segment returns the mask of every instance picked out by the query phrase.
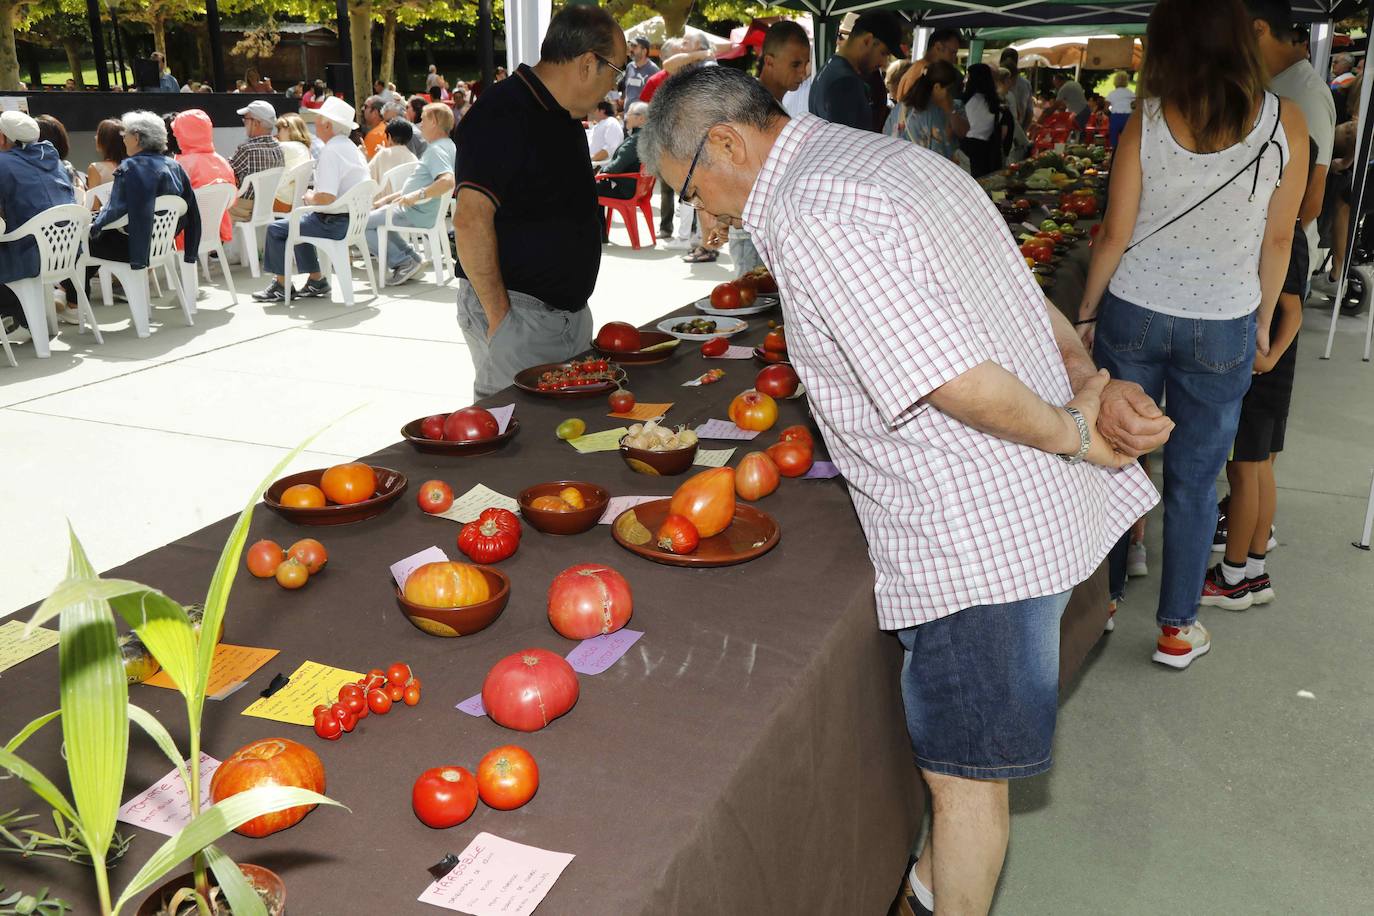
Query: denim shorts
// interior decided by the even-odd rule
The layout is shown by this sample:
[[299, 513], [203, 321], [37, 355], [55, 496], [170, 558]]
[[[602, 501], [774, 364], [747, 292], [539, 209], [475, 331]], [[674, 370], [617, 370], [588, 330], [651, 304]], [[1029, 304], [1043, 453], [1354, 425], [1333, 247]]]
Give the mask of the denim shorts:
[[1072, 592], [1000, 604], [969, 607], [951, 615], [895, 632], [906, 651], [900, 683], [916, 765], [929, 772], [975, 779], [1005, 779], [1037, 775], [1049, 769], [1058, 702], [1060, 618]]

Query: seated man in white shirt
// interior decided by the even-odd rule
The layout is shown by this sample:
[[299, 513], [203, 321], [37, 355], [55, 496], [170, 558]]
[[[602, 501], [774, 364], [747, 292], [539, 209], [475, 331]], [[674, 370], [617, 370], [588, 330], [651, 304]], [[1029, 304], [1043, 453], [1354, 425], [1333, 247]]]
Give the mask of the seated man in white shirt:
[[[301, 116], [315, 120], [317, 136], [324, 142], [314, 173], [314, 188], [304, 196], [304, 205], [318, 206], [332, 203], [368, 177], [367, 163], [361, 152], [349, 139], [350, 132], [357, 129], [352, 107], [338, 97], [330, 97], [318, 110], [304, 110]], [[258, 302], [276, 302], [285, 300], [285, 249], [290, 223], [284, 218], [273, 222], [267, 230], [263, 261], [264, 268], [275, 275], [268, 287], [252, 296]], [[317, 252], [313, 245], [299, 244], [295, 251], [295, 269], [309, 273], [309, 281], [292, 296], [302, 298], [329, 298], [331, 285], [320, 273]], [[300, 235], [342, 240], [348, 228], [348, 214], [307, 213], [300, 221]]]
[[614, 106], [608, 101], [602, 100], [591, 114], [593, 124], [589, 137], [589, 145], [592, 163], [607, 160], [624, 139], [624, 131], [614, 112]]

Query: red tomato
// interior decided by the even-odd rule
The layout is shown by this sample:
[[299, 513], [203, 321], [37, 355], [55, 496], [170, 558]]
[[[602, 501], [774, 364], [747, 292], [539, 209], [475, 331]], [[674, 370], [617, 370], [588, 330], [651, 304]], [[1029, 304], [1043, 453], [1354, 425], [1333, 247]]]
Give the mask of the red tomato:
[[639, 350], [642, 346], [641, 332], [636, 328], [625, 322], [610, 322], [603, 326], [596, 336], [595, 342], [597, 347], [604, 350], [618, 352], [630, 352]]
[[735, 474], [735, 488], [738, 496], [749, 501], [758, 500], [774, 492], [779, 485], [780, 479], [778, 468], [766, 453], [755, 451], [747, 454], [740, 462]]
[[489, 439], [499, 435], [499, 424], [489, 411], [479, 407], [469, 407], [448, 415], [444, 423], [443, 436], [445, 440], [460, 442], [468, 442]]
[[735, 470], [729, 467], [715, 468], [696, 474], [678, 487], [671, 500], [669, 510], [670, 514], [682, 515], [692, 522], [701, 538], [709, 538], [726, 529], [733, 520], [735, 509]]
[[656, 534], [656, 543], [659, 548], [676, 554], [689, 554], [696, 550], [700, 540], [700, 536], [692, 522], [683, 516], [670, 514], [664, 521]]
[[785, 339], [785, 333], [783, 328], [779, 327], [769, 331], [764, 340], [762, 347], [765, 352], [774, 353], [785, 354], [787, 349]]
[[798, 389], [800, 381], [794, 369], [790, 365], [776, 364], [762, 368], [756, 376], [755, 385], [756, 390], [774, 398], [788, 398], [795, 394]]
[[330, 714], [340, 721], [344, 732], [352, 732], [356, 724], [357, 720], [357, 716], [349, 709], [347, 705], [341, 702], [336, 702], [330, 708]]
[[379, 689], [371, 689], [367, 695], [367, 703], [372, 713], [383, 715], [387, 714], [391, 709], [393, 702], [385, 692]]
[[420, 430], [421, 434], [424, 438], [435, 440], [440, 440], [444, 438], [444, 424], [448, 414], [437, 414], [425, 418], [422, 422]]
[[386, 673], [387, 681], [392, 684], [403, 686], [411, 680], [412, 674], [411, 670], [407, 664], [398, 662], [389, 666]]
[[814, 447], [814, 438], [809, 428], [803, 425], [793, 425], [782, 430], [779, 436], [779, 442], [794, 441], [805, 443], [808, 447]]
[[519, 518], [508, 510], [500, 508], [484, 509], [477, 519], [464, 525], [459, 534], [457, 544], [462, 552], [477, 563], [486, 564], [498, 562], [512, 556], [518, 548], [521, 536], [521, 528]]
[[735, 397], [728, 408], [729, 419], [742, 429], [762, 431], [771, 428], [777, 420], [778, 410], [775, 400], [768, 395], [750, 388]]
[[420, 821], [431, 828], [440, 829], [456, 826], [468, 819], [476, 808], [478, 797], [477, 781], [467, 769], [459, 766], [443, 766], [429, 769], [422, 773], [414, 783], [412, 791], [412, 807]]
[[529, 801], [537, 791], [539, 783], [538, 767], [532, 755], [521, 747], [508, 745], [492, 749], [481, 760], [477, 769], [478, 791], [482, 801], [491, 808], [499, 810], [512, 810], [520, 807]]
[[580, 695], [577, 673], [563, 657], [547, 650], [531, 648], [510, 655], [494, 664], [485, 678], [482, 691], [482, 702], [490, 718], [503, 727], [529, 732], [537, 731], [571, 710]]
[[260, 578], [266, 578], [274, 576], [278, 568], [286, 559], [286, 553], [279, 544], [274, 541], [264, 539], [254, 543], [247, 551], [246, 564], [248, 569], [253, 576]]
[[419, 703], [421, 694], [421, 689], [418, 681], [412, 681], [403, 688], [403, 699], [406, 706], [414, 706]]
[[288, 556], [305, 565], [309, 574], [314, 575], [320, 571], [326, 564], [328, 560], [328, 554], [323, 544], [314, 538], [304, 538], [292, 544], [288, 551]]
[[464, 607], [487, 600], [490, 596], [490, 587], [486, 578], [477, 568], [469, 564], [446, 561], [425, 564], [413, 571], [406, 580], [403, 593], [406, 600], [425, 607], [440, 608]]
[[[236, 794], [263, 786], [292, 786], [323, 793], [325, 788], [325, 771], [319, 756], [309, 748], [286, 738], [269, 738], [250, 743], [237, 750], [217, 768], [211, 780], [210, 791], [212, 803], [217, 803]], [[234, 831], [248, 837], [262, 837], [293, 826], [304, 818], [315, 806], [306, 804], [250, 819]]]
[[327, 740], [340, 740], [342, 733], [342, 726], [339, 721], [331, 715], [325, 714], [323, 715], [316, 715], [314, 723], [314, 730], [318, 737]]
[[740, 298], [740, 306], [746, 308], [751, 307], [755, 304], [758, 292], [757, 285], [754, 281], [746, 278], [741, 278], [734, 281], [733, 282], [739, 292]]
[[392, 702], [397, 703], [403, 702], [405, 697], [405, 688], [400, 685], [389, 683], [382, 688]]
[[1014, 208], [1028, 210], [1032, 207], [1032, 202], [1028, 199], [1021, 198], [1023, 199], [1017, 199], [1014, 203]]
[[305, 565], [294, 558], [290, 558], [278, 566], [274, 575], [278, 584], [285, 589], [292, 590], [298, 589], [305, 585], [309, 577], [309, 571]]
[[626, 389], [619, 388], [609, 396], [609, 404], [612, 412], [618, 413], [622, 413], [630, 411], [636, 403], [634, 395]]
[[739, 289], [735, 284], [727, 282], [718, 285], [713, 289], [710, 297], [712, 306], [717, 309], [728, 310], [740, 308], [742, 303]]
[[720, 357], [729, 349], [729, 343], [725, 338], [719, 337], [715, 337], [702, 343], [701, 350], [702, 357]]
[[559, 634], [570, 639], [585, 639], [614, 632], [624, 627], [633, 613], [633, 599], [629, 583], [615, 570], [600, 564], [579, 564], [566, 569], [556, 576], [549, 587], [547, 604], [550, 623]]
[[780, 474], [786, 477], [800, 477], [809, 471], [813, 463], [813, 454], [811, 448], [801, 443], [795, 442], [779, 442], [768, 448], [767, 453], [777, 466]]
[[345, 684], [339, 688], [337, 696], [339, 701], [343, 701], [350, 697], [355, 696], [362, 699], [365, 695], [365, 691], [358, 684]]
[[427, 513], [434, 514], [445, 512], [452, 504], [454, 499], [452, 488], [445, 482], [438, 480], [428, 480], [420, 486], [417, 493], [417, 502], [420, 508]]
[[374, 470], [368, 465], [358, 462], [331, 466], [323, 474], [320, 486], [325, 496], [334, 503], [344, 505], [357, 503], [371, 498], [375, 493], [377, 484]]

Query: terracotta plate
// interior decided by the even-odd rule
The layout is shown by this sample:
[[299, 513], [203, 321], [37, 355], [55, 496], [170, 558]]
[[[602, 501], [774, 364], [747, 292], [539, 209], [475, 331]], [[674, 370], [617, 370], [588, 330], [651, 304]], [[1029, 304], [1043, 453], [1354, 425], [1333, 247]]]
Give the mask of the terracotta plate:
[[[569, 399], [591, 397], [608, 393], [619, 387], [616, 381], [601, 381], [575, 388], [547, 391], [538, 389], [538, 381], [543, 373], [558, 369], [569, 369], [570, 363], [544, 364], [528, 368], [518, 373], [514, 378], [514, 386], [532, 395], [553, 399]], [[623, 375], [612, 362], [612, 367], [618, 377]]]
[[[660, 549], [653, 544], [635, 545], [624, 540], [618, 530], [618, 524], [612, 524], [612, 537], [624, 548], [647, 559], [667, 565], [685, 567], [716, 567], [740, 564], [758, 558], [776, 546], [780, 538], [780, 527], [770, 515], [744, 503], [737, 503], [733, 522], [724, 532], [701, 541], [696, 551], [690, 554], [679, 555]], [[640, 504], [617, 517], [617, 522], [630, 512], [634, 512], [641, 523], [654, 533], [666, 518], [671, 500], [666, 498]]]
[[[642, 348], [637, 351], [614, 351], [595, 346], [596, 351], [620, 363], [644, 365], [663, 362], [672, 356], [680, 342], [675, 336], [659, 331], [641, 331]], [[672, 343], [659, 349], [648, 350], [648, 348], [661, 344], [667, 344]]]
[[783, 364], [790, 365], [790, 361], [787, 359], [785, 354], [780, 356], [768, 353], [760, 347], [756, 347], [753, 352], [755, 360], [766, 365], [777, 364]]
[[434, 440], [421, 436], [420, 429], [424, 418], [419, 418], [408, 423], [401, 428], [401, 435], [418, 451], [426, 453], [463, 456], [468, 457], [491, 453], [503, 447], [519, 432], [520, 426], [518, 419], [512, 417], [508, 423], [506, 431], [492, 438], [469, 442], [460, 442], [445, 440]]
[[377, 489], [373, 496], [361, 502], [348, 505], [328, 505], [317, 508], [284, 507], [279, 501], [283, 492], [291, 486], [304, 483], [319, 487], [325, 468], [305, 471], [282, 478], [270, 485], [264, 494], [263, 500], [265, 504], [288, 520], [302, 525], [313, 526], [339, 525], [360, 521], [377, 516], [398, 499], [407, 487], [407, 478], [398, 471], [373, 465], [377, 480]]

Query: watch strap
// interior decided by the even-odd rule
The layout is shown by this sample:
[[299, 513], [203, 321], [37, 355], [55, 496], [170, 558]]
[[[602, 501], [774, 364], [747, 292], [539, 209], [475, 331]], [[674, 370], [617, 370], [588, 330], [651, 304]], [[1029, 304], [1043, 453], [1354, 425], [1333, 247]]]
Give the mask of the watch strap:
[[1076, 464], [1082, 462], [1088, 453], [1091, 445], [1091, 432], [1086, 419], [1076, 407], [1067, 406], [1063, 408], [1073, 419], [1077, 427], [1080, 438], [1080, 445], [1078, 451], [1074, 454], [1058, 454], [1057, 457], [1069, 464]]

